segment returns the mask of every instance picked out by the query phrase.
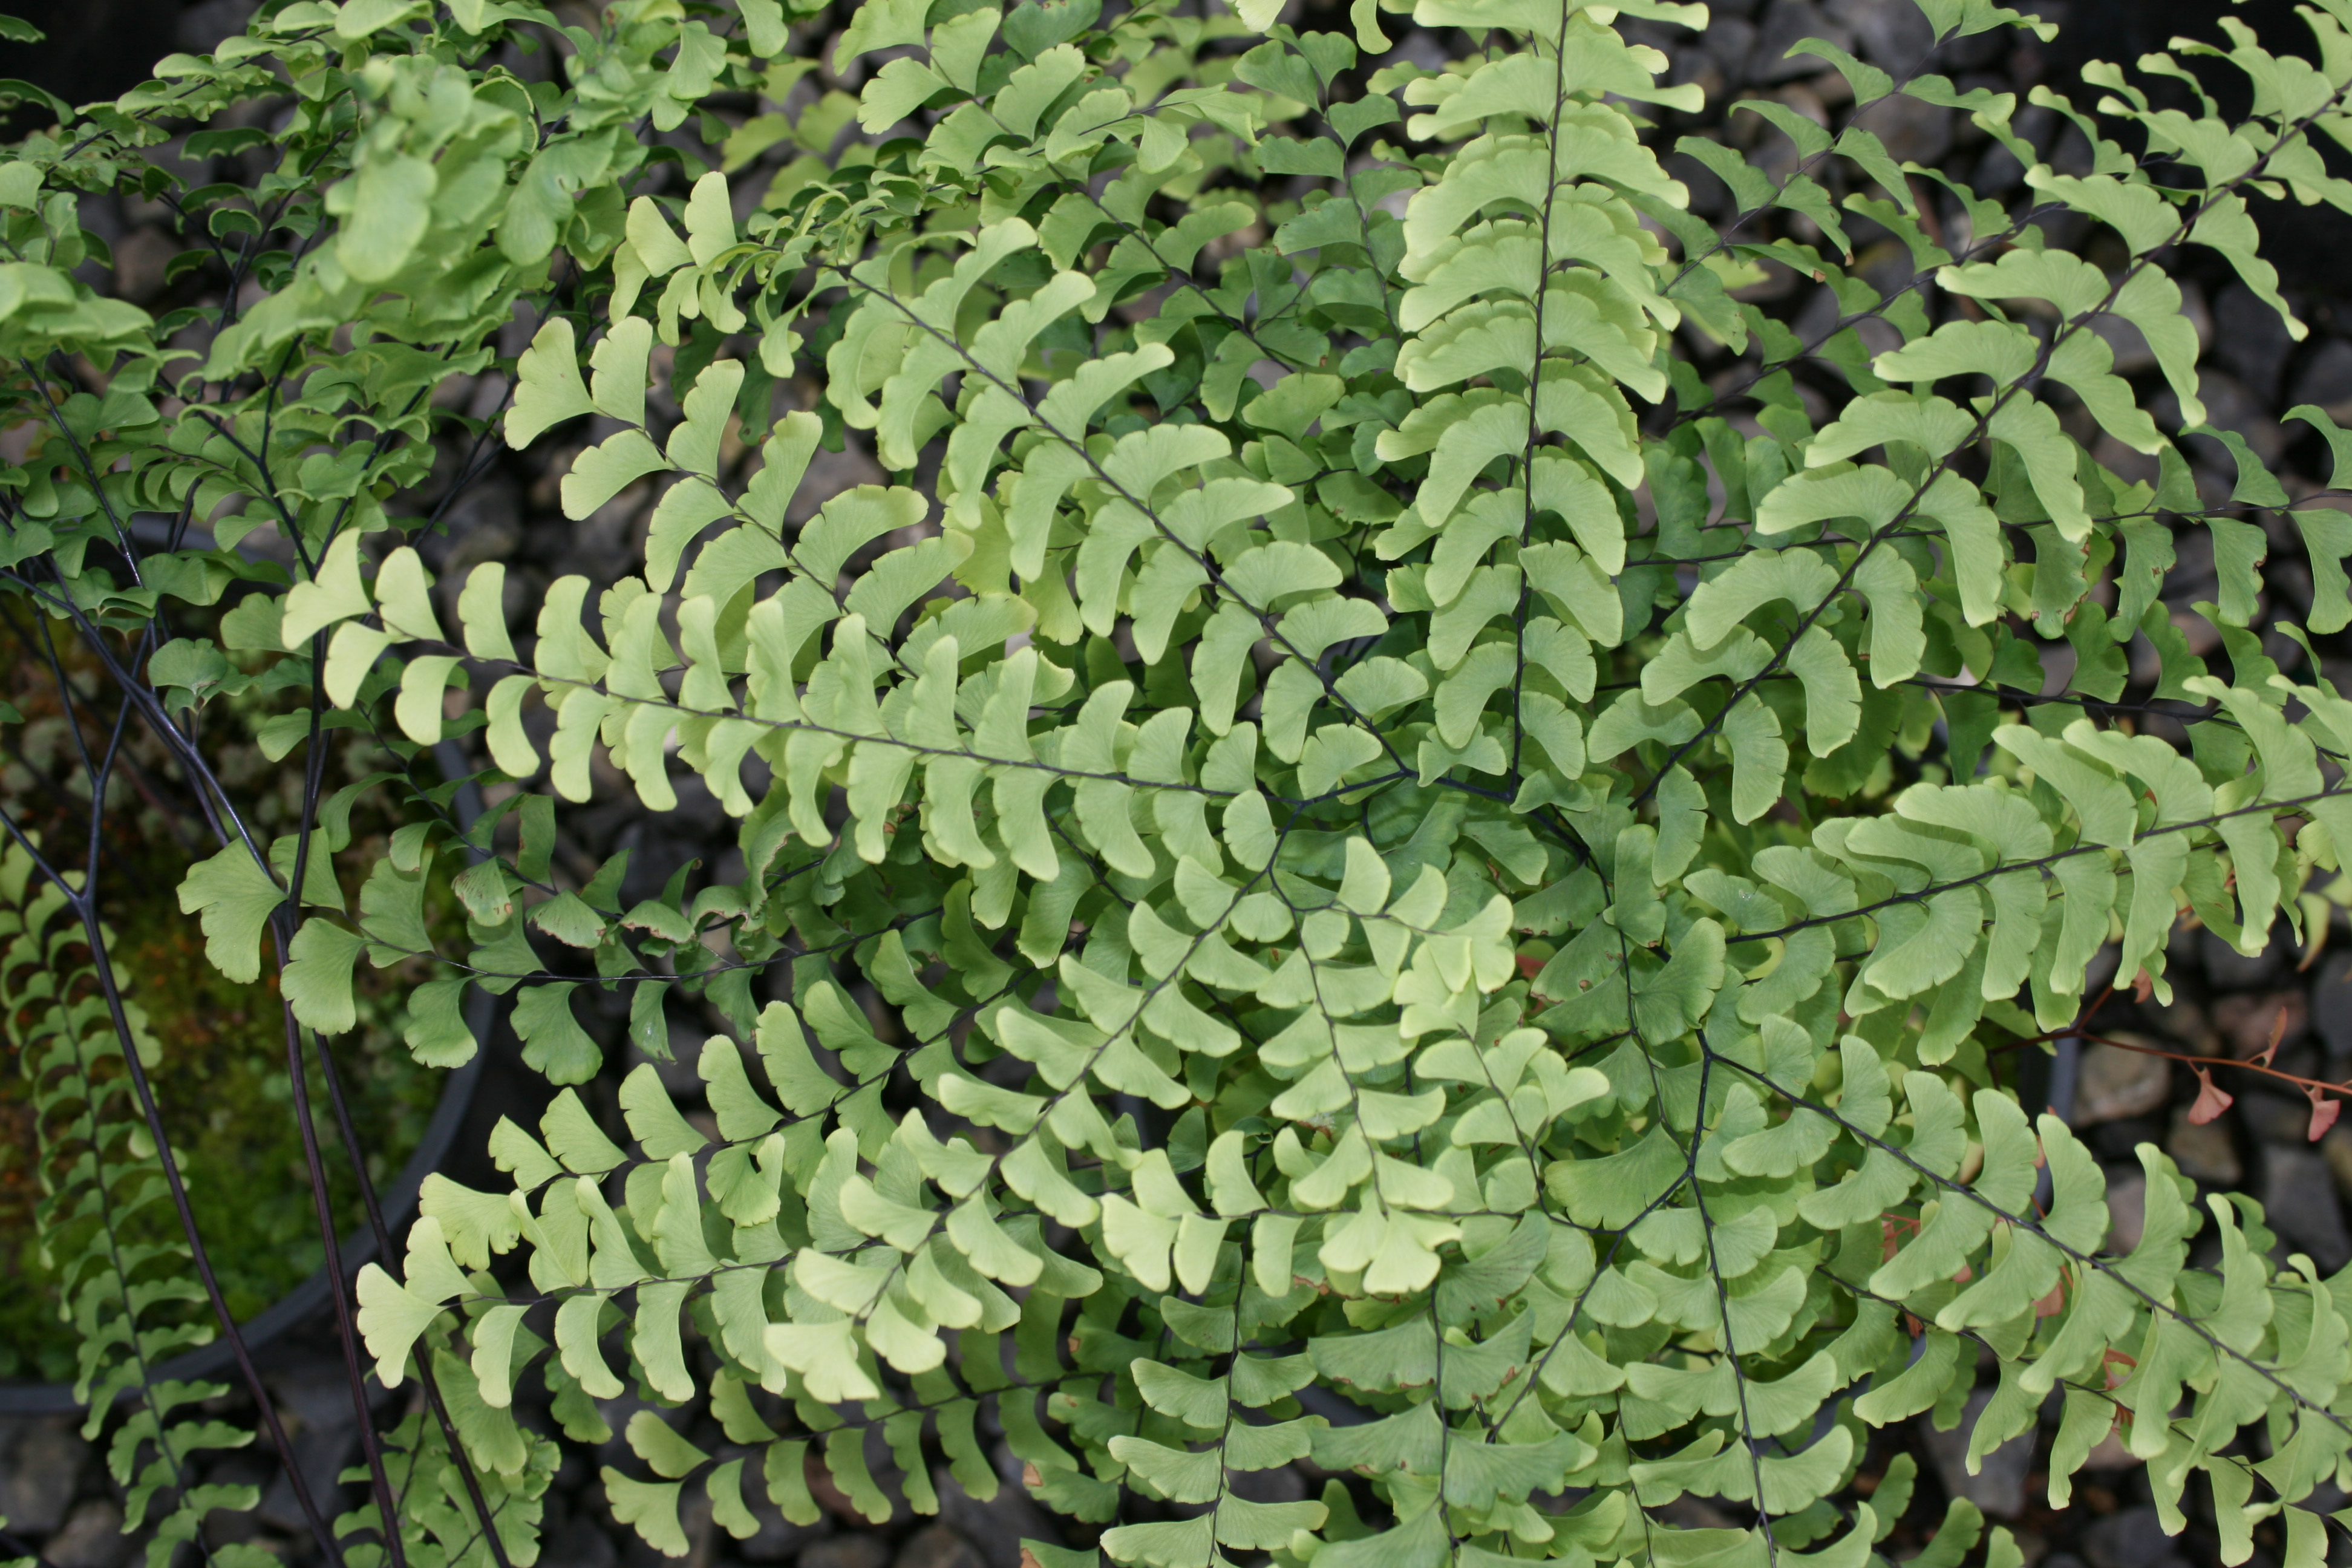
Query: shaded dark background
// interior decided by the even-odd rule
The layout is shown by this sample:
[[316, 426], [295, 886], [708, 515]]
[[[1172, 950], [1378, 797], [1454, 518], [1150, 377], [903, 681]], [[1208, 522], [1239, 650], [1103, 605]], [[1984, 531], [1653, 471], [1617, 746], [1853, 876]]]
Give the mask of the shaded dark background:
[[[32, 24], [47, 37], [36, 45], [0, 42], [0, 78], [28, 81], [75, 105], [116, 98], [146, 79], [156, 61], [177, 50], [207, 50], [239, 29], [253, 7], [249, 0], [208, 0], [187, 5], [176, 0], [0, 0], [0, 11]], [[47, 108], [26, 105], [0, 120], [0, 133], [13, 138], [52, 121]]]
[[[2144, 54], [2164, 49], [2176, 36], [2227, 46], [2221, 18], [2242, 21], [2271, 51], [2315, 58], [2310, 29], [2297, 15], [2294, 0], [2251, 0], [2237, 5], [2223, 0], [2071, 0], [2063, 31], [2050, 48], [2052, 85], [2091, 102], [2075, 79], [2084, 62], [2095, 58], [2130, 65]], [[2285, 290], [2352, 305], [2352, 216], [2324, 205], [2313, 207], [2254, 198], [2249, 204], [2263, 236], [2263, 254], [2278, 270]], [[2226, 112], [2242, 114], [2249, 101], [2242, 77], [2225, 63], [2208, 60], [2194, 68]], [[2352, 157], [2321, 136], [2332, 174], [2352, 176]], [[2185, 89], [2179, 89], [2180, 106], [2190, 107]]]

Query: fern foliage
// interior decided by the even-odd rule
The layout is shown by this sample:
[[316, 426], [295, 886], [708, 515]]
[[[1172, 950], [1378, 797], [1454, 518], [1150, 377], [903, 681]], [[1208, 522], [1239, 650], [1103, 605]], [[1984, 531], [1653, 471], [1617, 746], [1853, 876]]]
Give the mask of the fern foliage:
[[[2305, 504], [2204, 410], [2173, 257], [2213, 250], [2297, 332], [2248, 214], [2255, 195], [2352, 206], [2319, 148], [2351, 132], [2352, 5], [2306, 10], [2315, 58], [2182, 47], [2033, 100], [2079, 127], [2088, 158], [2062, 173], [2017, 132], [2014, 95], [1886, 74], [1814, 40], [1857, 104], [1838, 131], [1753, 100], [1794, 164], [1685, 139], [1732, 216], [1697, 217], [1654, 120], [1705, 108], [1629, 30], [1704, 26], [1697, 5], [1415, 0], [1411, 18], [1465, 51], [1442, 71], [1397, 61], [1372, 0], [1339, 32], [1297, 32], [1274, 10], [864, 0], [815, 76], [816, 31], [766, 0], [726, 13], [625, 0], [566, 38], [564, 83], [519, 81], [495, 47], [553, 19], [530, 4], [299, 3], [0, 168], [16, 263], [0, 274], [37, 454], [7, 475], [11, 585], [98, 637], [170, 623], [121, 674], [160, 712], [292, 692], [262, 742], [285, 756], [334, 725], [373, 730], [397, 764], [354, 785], [412, 800], [413, 823], [354, 889], [326, 874], [350, 795], [273, 843], [233, 832], [181, 891], [224, 972], [252, 978], [273, 916], [301, 912], [281, 982], [304, 1026], [348, 1030], [354, 965], [436, 956], [406, 1027], [423, 1060], [465, 1059], [464, 989], [507, 994], [529, 1065], [565, 1087], [604, 1068], [583, 992], [625, 994], [633, 1043], [666, 1058], [673, 1001], [714, 1010], [693, 1108], [640, 1064], [604, 1121], [572, 1087], [490, 1146], [510, 1191], [431, 1181], [402, 1259], [360, 1276], [360, 1326], [385, 1385], [434, 1365], [465, 1453], [419, 1415], [403, 1427], [411, 1560], [483, 1563], [493, 1527], [522, 1563], [552, 1453], [515, 1413], [528, 1393], [576, 1438], [614, 1436], [598, 1402], [642, 1395], [604, 1481], [614, 1514], [680, 1556], [689, 1500], [740, 1537], [759, 1500], [812, 1521], [812, 1467], [877, 1521], [895, 1506], [866, 1461], [877, 1426], [918, 1512], [937, 1509], [929, 1453], [985, 1499], [1000, 1431], [1038, 1500], [1100, 1533], [1087, 1552], [1029, 1543], [1039, 1564], [1591, 1563], [1865, 1568], [1903, 1511], [1906, 1484], [1853, 1489], [1874, 1431], [1927, 1412], [1948, 1427], [1991, 1366], [1969, 1464], [2060, 1407], [2051, 1500], [2112, 1431], [2147, 1466], [2168, 1529], [2202, 1491], [2232, 1564], [2273, 1520], [2292, 1568], [2324, 1558], [2323, 1487], [2352, 1481], [2351, 1281], [2281, 1250], [2251, 1200], [2207, 1200], [2150, 1148], [2144, 1233], [2113, 1251], [2101, 1168], [2059, 1117], [2021, 1108], [2003, 1064], [2076, 1021], [2095, 960], [2166, 998], [2167, 935], [2189, 918], [2255, 954], [2352, 845], [2352, 709], [2305, 640], [2352, 625], [2347, 433], [2307, 407], [2339, 470]], [[213, 232], [299, 239], [249, 257], [263, 297], [198, 345], [79, 284], [71, 191], [126, 180], [160, 121], [286, 90], [285, 160]], [[435, 581], [404, 513], [451, 426], [480, 441], [569, 446], [560, 504], [578, 522], [654, 494], [635, 575], [557, 578], [519, 618], [498, 563]], [[625, 900], [625, 862], [567, 879], [551, 847], [606, 767], [659, 815], [690, 777], [740, 825], [738, 860]], [[1870, 110], [1898, 93], [1968, 115], [2021, 163], [2032, 209], [2078, 214], [2109, 240], [2095, 259], [1940, 172], [1895, 164]], [[516, 789], [461, 841], [427, 752], [455, 740]], [[1834, 329], [1808, 342], [1741, 295], [1769, 264], [1834, 292]], [[2017, 1567], [2018, 1544], [1956, 1500], [1919, 1562]], [[2145, 340], [2183, 421], [2161, 429], [2115, 367], [2116, 323]], [[856, 439], [890, 478], [798, 505], [814, 458]], [[2200, 658], [2166, 599], [2197, 536], [2212, 571]], [[2306, 626], [2279, 620], [2258, 569], [2294, 547], [2317, 585]], [[1920, 0], [1938, 40], [2037, 23], [1982, 0]], [[509, 373], [497, 424], [432, 412], [446, 376]], [[1863, 225], [1908, 247], [1915, 277], [1885, 291], [1849, 265]], [[1305, 1459], [1339, 1477], [1304, 1500], [1261, 1501], [1247, 1477]], [[453, 878], [471, 940], [436, 952], [422, 911], [433, 879]], [[139, 513], [209, 523], [215, 548], [131, 546]], [[2225, 447], [2235, 483], [2201, 494], [2179, 437]], [[52, 387], [50, 350], [113, 367], [104, 392]], [[2248, 83], [2249, 116], [2225, 118], [2188, 61]], [[266, 525], [290, 571], [227, 548]], [[1748, 357], [1730, 384], [1695, 368], [1718, 344]], [[1680, 1499], [1712, 1500], [1728, 1524], [1673, 1523]], [[696, 118], [710, 165], [659, 139]]]
[[[259, 1499], [257, 1487], [205, 1482], [200, 1474], [205, 1455], [248, 1447], [254, 1434], [199, 1408], [225, 1390], [221, 1384], [169, 1377], [163, 1363], [213, 1337], [209, 1321], [188, 1311], [205, 1300], [175, 1225], [157, 1218], [172, 1199], [126, 1068], [119, 1026], [93, 974], [88, 930], [63, 887], [40, 882], [28, 849], [12, 843], [0, 850], [0, 1030], [30, 1089], [37, 1246], [80, 1340], [75, 1396], [89, 1407], [82, 1436], [106, 1438], [106, 1468], [123, 1496], [125, 1530], [148, 1529], [149, 1568], [163, 1568], [215, 1509], [250, 1510]], [[232, 1543], [210, 1551], [222, 1568], [257, 1568], [272, 1559], [257, 1548]], [[157, 1048], [135, 1004], [125, 1003], [122, 1027], [145, 1057]]]

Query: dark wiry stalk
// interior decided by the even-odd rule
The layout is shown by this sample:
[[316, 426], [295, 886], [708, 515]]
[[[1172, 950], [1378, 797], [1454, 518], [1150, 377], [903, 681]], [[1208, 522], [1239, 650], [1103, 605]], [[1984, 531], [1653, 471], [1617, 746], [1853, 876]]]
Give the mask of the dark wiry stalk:
[[[37, 860], [44, 875], [58, 887], [83, 924], [100, 988], [122, 1050], [127, 1069], [202, 1286], [261, 1420], [278, 1451], [299, 1507], [327, 1560], [340, 1566], [344, 1559], [297, 1463], [296, 1454], [219, 1285], [187, 1196], [185, 1184], [163, 1123], [160, 1110], [130, 1027], [120, 988], [100, 931], [95, 905], [70, 887], [51, 867]], [[3, 824], [11, 837], [30, 848], [26, 837], [12, 820]]]
[[[392, 1568], [407, 1568], [393, 1495], [370, 1408], [359, 1342], [315, 1121], [311, 1110], [300, 1043], [301, 1027], [295, 1016], [291, 996], [281, 987], [289, 1086], [313, 1197], [351, 1396], [379, 1510], [383, 1546]], [[299, 833], [288, 897], [272, 923], [281, 973], [290, 958], [291, 932], [301, 906], [318, 802], [323, 780], [326, 750], [322, 734], [324, 687], [314, 680], [310, 707], [310, 730]], [[315, 670], [324, 668], [324, 633], [313, 635], [311, 652]]]
[[[131, 706], [127, 700], [116, 721], [104, 761], [93, 758], [72, 714], [70, 688], [43, 621], [41, 627], [48, 660], [92, 788], [89, 859], [79, 890], [36, 852], [34, 864], [62, 894], [82, 925], [92, 964], [136, 1096], [202, 1286], [262, 1419], [280, 1456], [297, 1501], [328, 1560], [340, 1565], [342, 1557], [296, 1462], [292, 1447], [218, 1284], [129, 1022], [101, 930], [97, 897], [100, 868], [99, 828], [106, 788]], [[133, 658], [134, 664], [146, 657], [154, 641], [152, 625]], [[31, 851], [28, 837], [10, 819], [5, 823], [10, 836]], [[84, 623], [84, 629], [96, 644], [97, 631]]]
[[[390, 1234], [374, 1185], [367, 1173], [363, 1152], [325, 1037], [311, 1030], [313, 1048], [346, 1151], [352, 1163], [379, 1255], [388, 1262], [394, 1256]], [[513, 1568], [494, 1523], [495, 1515], [448, 1412], [429, 1357], [421, 1347], [415, 1363], [418, 1377], [480, 1523], [483, 1536], [499, 1568]]]

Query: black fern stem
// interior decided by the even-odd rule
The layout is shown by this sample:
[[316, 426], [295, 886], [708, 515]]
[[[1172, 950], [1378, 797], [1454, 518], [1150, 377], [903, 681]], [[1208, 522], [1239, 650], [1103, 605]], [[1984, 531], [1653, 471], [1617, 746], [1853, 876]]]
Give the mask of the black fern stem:
[[[344, 1146], [352, 1167], [379, 1256], [387, 1261], [395, 1256], [376, 1190], [368, 1172], [363, 1152], [325, 1035], [311, 1030], [312, 1047]], [[513, 1568], [495, 1525], [495, 1516], [448, 1412], [428, 1354], [419, 1352], [415, 1359], [419, 1380], [467, 1491], [492, 1557], [499, 1568]]]
[[131, 1032], [116, 979], [100, 937], [94, 903], [76, 897], [68, 887], [66, 893], [82, 920], [110, 1020], [123, 1047], [128, 1070], [203, 1287], [261, 1418], [268, 1428], [304, 1518], [331, 1563], [343, 1564], [343, 1556], [310, 1491], [283, 1426], [220, 1288], [186, 1194], [184, 1183], [168, 1141], [158, 1106]]
[[[153, 1364], [137, 1332], [138, 1310], [129, 1278], [131, 1266], [124, 1263], [111, 1178], [105, 1170], [106, 1129], [100, 1119], [98, 1095], [90, 1081], [91, 1062], [85, 1051], [86, 1036], [68, 1023], [66, 1033], [74, 1051], [75, 1069], [83, 1079], [83, 1114], [96, 1181], [93, 1192], [100, 1205], [117, 1297], [121, 1300], [130, 1330], [123, 1347], [139, 1366], [140, 1392], [155, 1417], [154, 1444], [163, 1462], [171, 1468], [176, 1486], [184, 1490], [188, 1484], [186, 1458], [173, 1448], [164, 1420], [165, 1410], [156, 1405]], [[13, 1539], [0, 1531], [0, 1547], [23, 1555], [36, 1555], [26, 1549], [7, 1543]], [[199, 1537], [197, 1543], [206, 1562], [211, 1563], [211, 1552]]]
[[[315, 1122], [311, 1110], [300, 1043], [301, 1029], [289, 997], [280, 986], [289, 1079], [327, 1268], [352, 1403], [380, 1513], [381, 1534], [391, 1568], [407, 1568], [396, 1509], [366, 1392], [366, 1376]], [[290, 956], [291, 931], [299, 916], [324, 769], [326, 749], [322, 739], [323, 685], [314, 680], [310, 703], [310, 723], [298, 840], [287, 900], [271, 923], [281, 974]], [[324, 633], [313, 637], [313, 670], [324, 669]]]
[[[299, 1508], [327, 1560], [341, 1568], [343, 1557], [297, 1462], [291, 1443], [219, 1285], [127, 1016], [101, 930], [98, 895], [100, 864], [96, 848], [107, 781], [134, 686], [125, 681], [125, 714], [119, 714], [105, 764], [92, 757], [73, 708], [73, 689], [44, 623], [39, 623], [44, 650], [73, 740], [92, 785], [90, 856], [79, 890], [31, 844], [30, 837], [1, 809], [0, 826], [32, 856], [37, 869], [58, 889], [82, 926], [95, 976], [123, 1056], [126, 1068], [201, 1285], [249, 1394], [278, 1454]], [[121, 670], [95, 626], [78, 614], [74, 617], [97, 653], [113, 670]], [[153, 637], [151, 626], [134, 663], [142, 661]]]

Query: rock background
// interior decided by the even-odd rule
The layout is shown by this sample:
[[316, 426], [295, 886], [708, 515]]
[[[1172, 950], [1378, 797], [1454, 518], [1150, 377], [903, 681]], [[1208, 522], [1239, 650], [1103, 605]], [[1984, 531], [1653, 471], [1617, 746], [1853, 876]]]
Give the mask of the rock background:
[[[2109, 1170], [2115, 1247], [2137, 1237], [2146, 1189], [2134, 1150], [2158, 1142], [2208, 1192], [2244, 1192], [2264, 1201], [2281, 1244], [2331, 1271], [2351, 1262], [2352, 1122], [2309, 1142], [2306, 1102], [2222, 1075], [2238, 1101], [2218, 1122], [2189, 1123], [2194, 1078], [2164, 1061], [2107, 1046], [2069, 1047], [2053, 1062], [2030, 1052], [2000, 1059], [2027, 1099], [2067, 1112]], [[2352, 218], [2276, 208], [2264, 215], [2266, 242], [2312, 334], [2297, 344], [2212, 256], [2193, 252], [2178, 262], [2189, 311], [2210, 350], [2201, 388], [2217, 424], [2239, 430], [2264, 458], [2287, 459], [2298, 494], [2326, 479], [2324, 448], [2278, 416], [2305, 401], [2352, 420], [2352, 276], [2342, 272]], [[2053, 1420], [1965, 1472], [1966, 1435], [1981, 1394], [1951, 1432], [1925, 1418], [1879, 1436], [1863, 1468], [1866, 1485], [1905, 1451], [1920, 1469], [1914, 1501], [1887, 1551], [1915, 1551], [1956, 1493], [2014, 1529], [2027, 1563], [2053, 1568], [2189, 1568], [2216, 1560], [2200, 1488], [2183, 1538], [2160, 1534], [2144, 1472], [2111, 1442], [2095, 1454], [2063, 1513], [2048, 1508], [2042, 1468]], [[2115, 996], [2097, 1014], [2101, 1033], [2203, 1055], [2250, 1057], [2282, 1028], [2278, 1066], [2341, 1081], [2352, 1072], [2352, 948], [2338, 915], [2336, 945], [2307, 957], [2285, 939], [2251, 961], [2200, 931], [2175, 934], [2170, 1007]], [[507, 563], [510, 614], [525, 624], [545, 582], [567, 571], [608, 579], [625, 570], [654, 498], [641, 484], [577, 525], [555, 510], [554, 486], [570, 452], [518, 456], [454, 437], [414, 510], [438, 514], [444, 530], [423, 546], [444, 584], [485, 559]], [[1023, 1535], [1084, 1544], [1091, 1533], [1047, 1521], [1018, 1488], [1018, 1465], [999, 1447], [1003, 1486], [992, 1502], [975, 1502], [940, 1470], [940, 1516], [869, 1524], [826, 1484], [820, 1522], [795, 1528], [767, 1510], [760, 1534], [737, 1542], [689, 1510], [690, 1568], [1020, 1568]], [[1703, 36], [1652, 27], [1643, 35], [1671, 55], [1674, 79], [1702, 81], [1713, 100], [1765, 94], [1832, 123], [1851, 98], [1841, 77], [1781, 57], [1801, 37], [1823, 38], [1901, 75], [1919, 60], [1927, 35], [1910, 0], [1717, 0]], [[126, 1568], [145, 1543], [122, 1532], [120, 1500], [73, 1418], [0, 1419], [0, 1554], [35, 1551], [54, 1568]], [[33, 16], [60, 37], [38, 50], [0, 46], [0, 76], [30, 77], [78, 100], [121, 91], [153, 53], [208, 47], [240, 26], [247, 0], [41, 0]], [[2126, 59], [2181, 31], [2213, 37], [2214, 0], [2049, 0], [2033, 8], [2071, 26], [2054, 47], [2007, 34], [1959, 42], [1936, 62], [1958, 86], [2024, 92], [2038, 81], [2070, 82], [2088, 51]], [[681, 808], [656, 822], [643, 817], [625, 781], [605, 768], [593, 804], [567, 813], [558, 868], [580, 879], [622, 847], [635, 851], [629, 899], [654, 891], [669, 868], [698, 857], [722, 877], [736, 864], [732, 825], [692, 776], [677, 779]], [[332, 1327], [323, 1321], [267, 1350], [268, 1378], [320, 1498], [346, 1507], [361, 1495], [333, 1479], [360, 1453]], [[548, 1500], [541, 1563], [551, 1568], [649, 1568], [664, 1561], [610, 1517], [597, 1468], [625, 1456], [617, 1438], [602, 1449], [569, 1441]], [[114, 247], [118, 291], [152, 310], [218, 304], [216, 272], [165, 277], [185, 243], [162, 204], [105, 202], [88, 219]], [[1871, 123], [1897, 156], [1968, 174], [1986, 195], [2021, 195], [2015, 160], [1956, 115], [1900, 98], [1874, 108]], [[275, 1458], [258, 1448], [223, 1461], [211, 1479], [259, 1485], [264, 1500], [250, 1516], [215, 1516], [215, 1542], [248, 1538], [297, 1563], [317, 1557]], [[533, 1119], [544, 1094], [499, 1041], [458, 1150], [479, 1152], [498, 1114]], [[1751, 292], [1811, 338], [1836, 320], [1829, 291], [1782, 269]], [[794, 508], [802, 518], [835, 491], [885, 477], [856, 438], [842, 454], [820, 453]], [[2277, 533], [2269, 597], [2280, 613], [2301, 618], [2313, 592], [2297, 542]], [[611, 1067], [589, 1096], [618, 1127], [612, 1094], [635, 1059], [624, 1042], [625, 1002], [596, 1022]], [[1854, 268], [1885, 289], [1909, 279], [1907, 255], [1858, 224]], [[2045, 110], [2024, 109], [2017, 121], [2063, 169], [2088, 151]], [[479, 420], [496, 416], [505, 387], [493, 378], [448, 385], [436, 404]], [[2305, 37], [2282, 0], [2238, 12], [2281, 46]], [[718, 1020], [675, 1003], [670, 1033], [682, 1063]], [[1756, 117], [1710, 115], [1700, 128], [1771, 151]], [[1434, 65], [1460, 42], [1406, 30], [1397, 53]], [[2178, 604], [2210, 596], [2192, 569], [2203, 536], [2184, 532]], [[1325, 1479], [1307, 1464], [1264, 1479], [1276, 1496], [1303, 1496]], [[2145, 346], [2118, 340], [2118, 367], [2151, 387]], [[191, 184], [239, 175], [229, 159], [182, 169]], [[484, 1187], [499, 1184], [478, 1152], [450, 1173]], [[1721, 190], [1692, 165], [1685, 173], [1704, 210]], [[2273, 1568], [2282, 1543], [2258, 1529], [2256, 1563]], [[382, 1398], [379, 1425], [399, 1419], [412, 1389]], [[1311, 6], [1301, 19], [1344, 26], [1344, 5]], [[2351, 649], [2326, 647], [2330, 674], [2352, 675]], [[675, 1091], [699, 1091], [690, 1069], [664, 1068]], [[1701, 1504], [1682, 1504], [1683, 1523], [1722, 1523]], [[1742, 374], [1727, 358], [1704, 366], [1724, 386]], [[2053, 243], [2081, 245], [2083, 231], [2053, 222]], [[688, 1433], [711, 1452], [727, 1448], [716, 1429]], [[606, 1409], [616, 1432], [635, 1406], [623, 1400]], [[229, 1394], [223, 1412], [249, 1421], [242, 1394]], [[2100, 453], [2118, 469], [2141, 460], [2118, 449]], [[2225, 495], [2229, 480], [2214, 469], [2200, 479]], [[545, 73], [545, 54], [519, 69]]]

